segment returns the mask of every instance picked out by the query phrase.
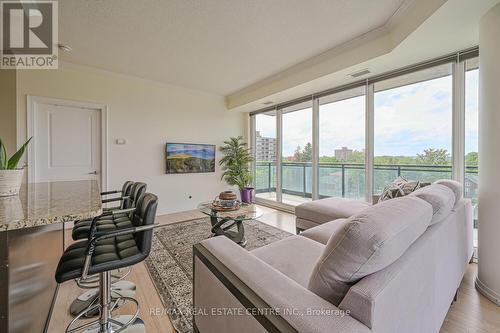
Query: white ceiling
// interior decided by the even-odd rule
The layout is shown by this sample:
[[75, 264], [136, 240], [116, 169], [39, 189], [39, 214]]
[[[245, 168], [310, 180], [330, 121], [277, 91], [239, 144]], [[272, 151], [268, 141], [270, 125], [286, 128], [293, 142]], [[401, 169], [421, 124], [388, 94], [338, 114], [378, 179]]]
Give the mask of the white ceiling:
[[385, 25], [400, 7], [406, 6], [414, 0], [214, 0], [210, 1], [196, 0], [65, 0], [59, 2], [59, 38], [61, 43], [70, 45], [74, 50], [70, 53], [59, 53], [63, 61], [107, 70], [223, 95], [228, 95], [319, 54]]
[[[289, 83], [302, 72], [308, 72], [308, 67], [304, 66], [295, 72], [288, 70], [289, 74], [280, 76], [274, 80], [265, 80], [251, 87], [244, 89], [242, 93], [237, 93], [226, 97], [230, 102], [235, 98], [236, 102], [229, 103], [231, 110], [245, 112], [258, 110], [266, 107], [265, 102], [271, 101], [275, 104], [292, 100], [296, 98], [347, 84], [355, 81], [448, 54], [478, 45], [479, 39], [478, 29], [480, 18], [500, 0], [448, 0], [389, 52], [379, 56], [371, 57], [366, 61], [359, 61], [354, 64], [335, 71], [324, 71], [314, 79], [304, 80], [304, 83], [296, 84]], [[364, 69], [369, 69], [372, 73], [358, 78], [353, 78], [349, 75]], [[279, 90], [276, 87], [280, 81], [284, 82]], [[283, 88], [287, 83], [288, 87]]]

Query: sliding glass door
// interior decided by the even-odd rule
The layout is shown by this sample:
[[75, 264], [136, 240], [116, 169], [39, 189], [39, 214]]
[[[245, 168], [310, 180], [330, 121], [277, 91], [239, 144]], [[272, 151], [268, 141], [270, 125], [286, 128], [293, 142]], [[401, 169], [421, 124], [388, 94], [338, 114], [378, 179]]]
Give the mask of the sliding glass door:
[[312, 144], [312, 102], [308, 101], [280, 109], [280, 113], [282, 117], [281, 179], [282, 202], [290, 205], [296, 205], [312, 199], [312, 161], [313, 157]]
[[255, 168], [254, 182], [256, 197], [274, 201], [277, 200], [276, 186], [277, 182], [276, 170], [277, 150], [277, 123], [276, 110], [263, 113], [255, 115], [254, 145], [253, 146], [254, 152]]
[[319, 197], [343, 197], [364, 200], [365, 188], [365, 86], [348, 90], [319, 98], [319, 164], [318, 179]]

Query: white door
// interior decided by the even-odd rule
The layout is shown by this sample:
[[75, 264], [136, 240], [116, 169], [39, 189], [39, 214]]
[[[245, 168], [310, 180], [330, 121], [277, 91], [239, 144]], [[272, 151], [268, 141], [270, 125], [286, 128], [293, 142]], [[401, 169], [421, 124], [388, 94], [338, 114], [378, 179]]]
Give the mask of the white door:
[[83, 180], [96, 179], [100, 184], [101, 164], [101, 110], [76, 106], [36, 102], [33, 111], [33, 130], [34, 160], [30, 158], [32, 165], [29, 167], [34, 167], [34, 179], [29, 180], [35, 182], [69, 180]]

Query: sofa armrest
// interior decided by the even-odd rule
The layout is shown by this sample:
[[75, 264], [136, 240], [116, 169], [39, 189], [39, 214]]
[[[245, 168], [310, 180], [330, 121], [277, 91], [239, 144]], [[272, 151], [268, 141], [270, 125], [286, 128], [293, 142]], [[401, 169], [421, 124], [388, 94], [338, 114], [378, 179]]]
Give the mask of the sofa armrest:
[[221, 236], [206, 240], [194, 246], [194, 288], [193, 292], [194, 302], [194, 322], [198, 330], [203, 333], [218, 332], [333, 332], [370, 332], [369, 328], [350, 316], [348, 311], [343, 311], [297, 283], [227, 238]]
[[311, 201], [303, 203], [295, 207], [295, 211], [297, 226], [300, 229], [306, 229], [341, 218], [348, 218], [359, 213], [370, 206], [370, 203], [358, 200], [343, 198], [331, 197], [318, 200]]

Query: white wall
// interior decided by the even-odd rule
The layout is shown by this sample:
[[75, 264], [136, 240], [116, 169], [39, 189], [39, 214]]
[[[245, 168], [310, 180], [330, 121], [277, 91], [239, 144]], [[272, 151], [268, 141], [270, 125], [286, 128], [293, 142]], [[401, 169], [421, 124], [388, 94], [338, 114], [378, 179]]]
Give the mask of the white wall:
[[7, 153], [9, 157], [16, 152], [16, 99], [15, 95], [16, 89], [16, 70], [4, 70], [6, 69], [0, 71], [0, 137], [7, 150]]
[[[224, 140], [231, 136], [245, 135], [247, 118], [245, 114], [227, 111], [224, 105], [223, 97], [183, 88], [97, 70], [67, 65], [61, 70], [31, 70], [19, 71], [17, 79], [17, 106], [18, 126], [17, 139], [21, 142], [26, 138], [26, 96], [31, 95], [86, 102], [102, 103], [108, 105], [108, 188], [118, 188], [127, 179], [142, 181], [148, 183], [148, 191], [159, 195], [158, 214], [194, 209], [200, 201], [212, 200], [221, 190], [227, 189], [228, 185], [220, 181], [220, 169], [217, 164], [215, 173], [169, 175], [165, 174], [165, 159], [164, 146], [166, 141], [175, 142], [203, 143], [221, 145]], [[123, 138], [127, 139], [127, 145], [116, 145], [114, 139]], [[218, 151], [217, 159], [221, 158]]]

